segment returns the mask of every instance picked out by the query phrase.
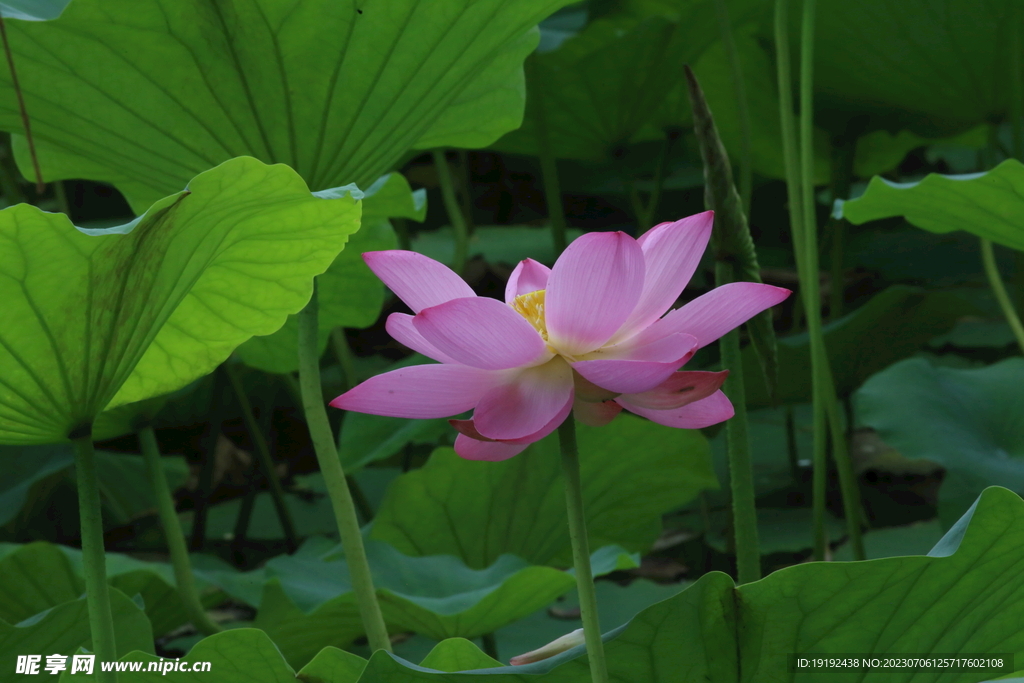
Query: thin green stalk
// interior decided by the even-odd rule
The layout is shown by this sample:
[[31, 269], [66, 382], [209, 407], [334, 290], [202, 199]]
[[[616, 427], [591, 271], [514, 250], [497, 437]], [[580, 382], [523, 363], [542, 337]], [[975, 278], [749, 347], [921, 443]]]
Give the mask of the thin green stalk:
[[[530, 89], [530, 94], [533, 100], [533, 117], [543, 184], [556, 257], [565, 249], [567, 242], [566, 232], [567, 228], [556, 159], [551, 148], [543, 95], [540, 88]], [[528, 79], [533, 80], [535, 72], [534, 57], [530, 55], [525, 64]]]
[[[801, 42], [800, 91], [801, 116], [800, 120], [802, 200], [802, 210], [804, 221], [804, 256], [806, 279], [801, 283], [806, 293], [805, 303], [807, 307], [808, 329], [812, 350], [812, 372], [814, 377], [815, 411], [824, 410], [830, 430], [834, 458], [838, 470], [848, 531], [855, 559], [865, 559], [861, 530], [862, 515], [857, 486], [848, 454], [845, 434], [840, 420], [833, 378], [823, 337], [820, 305], [817, 230], [813, 189], [813, 55], [816, 0], [804, 0]], [[815, 435], [816, 464], [824, 464], [824, 455], [819, 455], [817, 450], [825, 448], [824, 424], [820, 418], [816, 418], [816, 427], [821, 426], [821, 437]], [[824, 508], [815, 511], [816, 526], [823, 523]], [[825, 550], [821, 547], [822, 555], [816, 559], [823, 559]]]
[[[730, 370], [724, 386], [725, 393], [731, 399], [735, 412], [734, 417], [726, 422], [726, 430], [737, 565], [737, 577], [739, 585], [761, 579], [761, 571], [753, 472], [748, 429], [743, 371], [740, 352], [739, 329], [734, 329], [721, 337], [719, 344], [722, 366]], [[733, 282], [734, 276], [732, 263], [719, 260], [716, 264], [716, 287]]]
[[472, 212], [471, 180], [469, 170], [468, 152], [464, 149], [458, 149], [457, 155], [459, 162], [458, 168], [459, 194], [462, 206], [462, 213], [466, 222], [468, 234], [472, 235], [475, 228]]
[[[844, 256], [847, 222], [845, 218], [830, 218], [832, 237], [830, 256], [830, 292], [829, 315], [830, 320], [836, 320], [843, 314], [844, 300]], [[832, 180], [833, 196], [838, 199], [848, 199], [850, 187], [852, 181], [857, 139], [844, 137], [833, 141], [834, 154]]]
[[982, 238], [980, 242], [983, 265], [989, 284], [998, 303], [1010, 327], [1019, 346], [1024, 354], [1024, 328], [1005, 287], [999, 272], [997, 263], [995, 258], [993, 244], [990, 240]]
[[558, 429], [563, 474], [565, 487], [569, 527], [586, 648], [593, 683], [605, 683], [609, 681], [599, 621], [596, 596], [590, 561], [590, 554], [587, 534], [574, 419], [571, 412]]
[[[860, 530], [861, 515], [856, 490], [836, 409], [834, 386], [821, 334], [820, 296], [818, 289], [817, 240], [813, 209], [813, 180], [812, 171], [813, 151], [808, 143], [801, 165], [796, 133], [796, 124], [792, 109], [792, 90], [788, 30], [788, 0], [776, 0], [774, 21], [782, 138], [794, 252], [800, 277], [802, 296], [811, 345], [816, 430], [814, 464], [816, 472], [824, 472], [824, 433], [821, 415], [824, 411], [831, 425], [852, 546], [856, 560], [864, 558]], [[801, 67], [802, 114], [802, 132], [805, 139], [810, 140], [813, 125], [811, 109], [811, 67], [813, 55], [804, 51]], [[813, 40], [813, 0], [809, 0], [805, 7], [803, 44]], [[820, 502], [815, 506], [816, 528], [823, 522], [824, 508]], [[814, 234], [805, 237], [805, 226], [809, 224]], [[824, 501], [823, 493], [818, 493], [814, 499]], [[815, 482], [824, 482], [822, 475], [816, 475]], [[801, 167], [806, 185], [801, 187]], [[823, 549], [816, 557], [823, 558]], [[833, 401], [826, 401], [830, 393]], [[823, 536], [815, 532], [816, 539]], [[811, 215], [805, 219], [805, 211]], [[823, 485], [815, 485], [823, 491]]]
[[352, 388], [357, 384], [356, 372], [353, 355], [343, 328], [337, 327], [331, 330], [330, 337], [333, 350], [342, 372], [343, 390], [347, 391]]
[[[117, 660], [117, 653], [113, 621], [105, 567], [104, 541], [98, 480], [95, 465], [95, 455], [90, 428], [86, 434], [72, 438], [75, 448], [76, 477], [78, 488], [81, 531], [82, 559], [89, 619], [94, 654], [101, 661], [112, 662]], [[117, 683], [117, 672], [103, 672], [97, 664], [95, 671], [96, 679], [102, 683]]]
[[737, 112], [739, 117], [741, 138], [740, 145], [740, 166], [738, 191], [740, 195], [744, 215], [749, 217], [752, 191], [752, 145], [751, 118], [742, 68], [734, 38], [726, 0], [716, 0], [716, 6], [723, 42], [732, 77], [737, 104]]
[[184, 535], [181, 529], [171, 492], [162, 465], [157, 439], [151, 425], [139, 429], [138, 436], [150, 485], [157, 504], [157, 510], [167, 544], [175, 577], [177, 589], [183, 604], [197, 630], [206, 635], [210, 635], [222, 631], [221, 627], [210, 619], [202, 604], [194, 580]]
[[222, 366], [228, 378], [241, 409], [243, 419], [256, 451], [260, 470], [267, 481], [274, 505], [285, 536], [288, 552], [294, 552], [298, 547], [297, 536], [292, 518], [285, 499], [283, 490], [275, 470], [273, 461], [264, 434], [257, 423], [249, 400], [236, 369], [228, 362]]
[[304, 411], [310, 434], [332, 506], [349, 570], [358, 608], [371, 650], [392, 650], [386, 626], [377, 599], [353, 502], [336, 448], [322, 395], [319, 366], [318, 339], [318, 311], [316, 281], [310, 301], [298, 316], [298, 337], [299, 381]]
[[455, 244], [454, 248], [453, 269], [457, 274], [462, 274], [468, 255], [468, 228], [457, 199], [453, 179], [443, 150], [435, 149], [432, 154], [437, 172], [445, 208], [454, 231]]
[[17, 74], [13, 57], [7, 36], [5, 23], [2, 16], [0, 16], [0, 35], [11, 76], [12, 85], [16, 95], [21, 116], [24, 132], [28, 146], [36, 180], [36, 192], [40, 195], [44, 192], [45, 188], [36, 151], [34, 139], [31, 129], [31, 124]]
[[777, 56], [777, 77], [780, 107], [780, 120], [790, 222], [795, 257], [802, 282], [803, 264], [802, 246], [803, 242], [803, 225], [799, 162], [799, 151], [796, 136], [796, 125], [793, 110], [791, 68], [788, 31], [788, 0], [776, 0], [774, 20], [775, 41]]

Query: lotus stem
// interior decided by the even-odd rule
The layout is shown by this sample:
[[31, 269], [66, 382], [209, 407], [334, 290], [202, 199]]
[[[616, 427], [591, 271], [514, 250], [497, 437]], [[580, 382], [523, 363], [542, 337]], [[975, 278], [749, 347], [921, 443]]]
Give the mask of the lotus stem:
[[[117, 652], [113, 620], [105, 567], [104, 540], [99, 487], [95, 464], [95, 454], [90, 428], [87, 433], [72, 438], [75, 448], [76, 477], [79, 497], [82, 555], [90, 629], [94, 652], [100, 661], [113, 662], [117, 660]], [[117, 683], [117, 672], [102, 671], [100, 667], [96, 667], [95, 676], [100, 683]]]
[[240, 406], [243, 419], [250, 434], [257, 456], [259, 467], [267, 481], [272, 499], [285, 536], [288, 552], [292, 554], [298, 547], [297, 536], [291, 514], [288, 508], [280, 481], [274, 469], [274, 464], [263, 431], [257, 423], [251, 405], [236, 368], [229, 363], [225, 363], [223, 367]]
[[586, 648], [593, 683], [605, 683], [609, 681], [598, 614], [596, 595], [590, 561], [590, 554], [587, 534], [574, 418], [571, 412], [558, 429], [563, 474], [565, 487], [569, 527]]
[[161, 462], [161, 457], [157, 440], [153, 428], [147, 425], [138, 430], [138, 436], [150, 485], [157, 504], [157, 510], [168, 547], [178, 592], [195, 628], [206, 636], [222, 631], [221, 627], [210, 619], [203, 606], [196, 587], [185, 540], [178, 518], [171, 492]]
[[990, 240], [982, 238], [980, 242], [981, 252], [984, 268], [990, 287], [1012, 331], [1020, 349], [1024, 354], [1024, 329], [1002, 280], [995, 257], [993, 244]]
[[298, 316], [299, 381], [304, 411], [316, 454], [332, 505], [351, 578], [352, 585], [360, 615], [371, 649], [392, 652], [391, 643], [376, 595], [355, 509], [342, 466], [336, 449], [323, 398], [320, 380], [318, 344], [318, 308], [315, 280], [311, 301]]
[[[734, 329], [721, 337], [719, 343], [722, 366], [730, 371], [723, 388], [727, 396], [731, 399], [736, 414], [725, 423], [728, 455], [737, 566], [737, 583], [742, 584], [759, 580], [761, 576], [760, 556], [752, 460], [750, 450], [743, 370], [738, 329]], [[716, 287], [731, 283], [734, 277], [732, 263], [719, 260], [716, 264]]]
[[[848, 532], [855, 560], [865, 559], [861, 530], [862, 514], [857, 486], [849, 458], [846, 437], [840, 418], [834, 382], [823, 334], [820, 306], [817, 225], [814, 203], [813, 160], [813, 59], [816, 0], [804, 0], [801, 41], [800, 94], [801, 119], [800, 123], [803, 218], [805, 222], [804, 237], [806, 280], [801, 282], [807, 293], [806, 300], [809, 335], [813, 351], [812, 370], [816, 380], [815, 394], [820, 394], [820, 399], [815, 400], [816, 410], [824, 410], [830, 430], [833, 454], [838, 471]], [[816, 418], [815, 450], [825, 450], [824, 418]], [[818, 536], [822, 543], [820, 559], [824, 559], [824, 505], [821, 501], [815, 525], [822, 525]], [[824, 467], [824, 454], [815, 461]]]
[[[539, 88], [529, 91], [533, 101], [533, 118], [544, 190], [556, 259], [564, 250], [567, 244], [567, 229], [556, 159], [552, 150], [547, 122], [544, 98]], [[535, 57], [531, 56], [526, 59], [527, 78], [533, 80], [536, 68], [533, 61]]]
[[455, 242], [452, 269], [461, 276], [468, 257], [468, 228], [457, 199], [452, 175], [446, 159], [444, 150], [436, 149], [432, 153], [435, 166], [437, 170], [442, 196], [446, 211], [453, 228]]
[[839, 416], [833, 379], [823, 338], [820, 303], [817, 234], [813, 192], [813, 109], [812, 105], [814, 0], [804, 3], [800, 76], [801, 112], [801, 139], [798, 145], [792, 107], [788, 29], [787, 22], [788, 0], [775, 0], [775, 38], [777, 53], [777, 73], [780, 96], [780, 114], [789, 200], [791, 228], [811, 349], [815, 435], [814, 464], [815, 472], [813, 501], [815, 559], [824, 559], [824, 490], [827, 441], [824, 428], [829, 427], [839, 474], [852, 549], [855, 559], [865, 559], [860, 525], [862, 515]]

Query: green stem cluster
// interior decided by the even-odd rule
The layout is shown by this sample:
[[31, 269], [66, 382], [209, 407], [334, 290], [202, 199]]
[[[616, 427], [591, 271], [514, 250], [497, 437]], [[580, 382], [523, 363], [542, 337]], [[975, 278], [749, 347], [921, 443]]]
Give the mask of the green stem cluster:
[[318, 307], [315, 280], [312, 299], [298, 317], [299, 382], [304, 412], [319, 464], [330, 498], [351, 578], [352, 585], [360, 615], [372, 650], [392, 650], [387, 630], [376, 595], [353, 501], [335, 445], [322, 395], [319, 365], [318, 340]]
[[839, 474], [846, 520], [855, 559], [865, 559], [861, 530], [862, 514], [856, 485], [848, 455], [845, 434], [840, 419], [834, 382], [823, 337], [820, 302], [817, 230], [813, 191], [813, 35], [815, 16], [815, 0], [805, 0], [801, 40], [800, 91], [801, 116], [799, 148], [792, 108], [788, 28], [788, 0], [776, 0], [775, 25], [780, 111], [792, 234], [811, 349], [814, 421], [814, 557], [819, 560], [824, 559], [825, 537], [824, 532], [827, 425]]
[[157, 504], [157, 510], [167, 543], [179, 596], [193, 624], [197, 630], [206, 635], [210, 635], [222, 631], [221, 627], [210, 619], [201, 602], [190, 564], [185, 538], [180, 525], [172, 495], [161, 462], [160, 452], [154, 431], [151, 426], [145, 426], [137, 432], [150, 485]]
[[601, 635], [596, 596], [590, 560], [590, 554], [587, 534], [574, 418], [572, 412], [558, 428], [562, 466], [566, 495], [569, 527], [586, 648], [593, 683], [608, 683], [607, 665]]
[[[759, 580], [761, 576], [760, 556], [753, 471], [748, 430], [744, 380], [740, 350], [739, 330], [735, 329], [722, 336], [719, 342], [722, 366], [730, 371], [724, 386], [725, 393], [731, 399], [735, 412], [734, 417], [725, 423], [727, 443], [738, 583], [743, 584]], [[716, 266], [716, 286], [721, 286], [734, 281], [733, 265], [727, 261], [717, 261]]]
[[[83, 570], [93, 652], [99, 661], [112, 662], [117, 661], [117, 653], [109, 590], [106, 578], [104, 540], [99, 487], [95, 463], [95, 454], [91, 433], [72, 438], [75, 448], [75, 462], [79, 501]], [[101, 683], [117, 683], [117, 672], [104, 672], [97, 664], [94, 676]]]

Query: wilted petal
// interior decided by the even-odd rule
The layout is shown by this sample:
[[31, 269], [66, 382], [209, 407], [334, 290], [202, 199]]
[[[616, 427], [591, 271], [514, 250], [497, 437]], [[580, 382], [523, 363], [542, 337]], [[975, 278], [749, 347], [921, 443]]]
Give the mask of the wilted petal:
[[417, 314], [424, 308], [438, 305], [453, 299], [477, 296], [467, 283], [448, 267], [434, 260], [415, 252], [399, 250], [367, 252], [362, 255], [364, 260], [370, 268], [384, 283], [391, 290]]
[[588, 401], [576, 400], [573, 405], [573, 413], [575, 418], [580, 422], [588, 426], [595, 427], [603, 426], [611, 422], [614, 418], [623, 408], [613, 400], [594, 402]]
[[427, 341], [413, 326], [413, 316], [397, 312], [389, 315], [385, 327], [389, 335], [403, 345], [423, 355], [443, 363], [458, 363], [454, 359], [440, 351]]
[[687, 334], [676, 334], [655, 341], [649, 344], [621, 349], [609, 353], [613, 358], [578, 361], [572, 365], [573, 369], [590, 382], [609, 391], [628, 394], [649, 391], [664, 382], [696, 352], [697, 339]]
[[510, 663], [513, 666], [527, 664], [543, 660], [549, 658], [585, 643], [584, 630], [580, 628], [555, 640], [548, 644], [536, 650], [511, 658]]
[[640, 300], [629, 317], [612, 339], [625, 338], [644, 328], [662, 316], [676, 301], [690, 280], [698, 265], [705, 250], [712, 231], [713, 211], [707, 211], [670, 223], [663, 223], [650, 230], [640, 237], [638, 241], [642, 248], [645, 262], [645, 281]]
[[744, 282], [735, 282], [720, 286], [669, 313], [638, 334], [636, 338], [642, 342], [677, 333], [687, 333], [697, 338], [699, 348], [707, 345], [761, 312], [783, 301], [791, 294], [790, 290], [765, 284]]
[[629, 394], [621, 396], [633, 406], [655, 410], [671, 410], [705, 398], [719, 390], [729, 373], [728, 369], [720, 372], [686, 371], [676, 372], [660, 385], [647, 392]]
[[540, 290], [546, 289], [551, 270], [546, 266], [532, 259], [528, 258], [520, 262], [513, 271], [506, 285], [505, 296], [505, 302], [511, 304], [517, 296]]
[[455, 299], [439, 305], [424, 309], [413, 319], [413, 326], [431, 345], [458, 362], [480, 368], [496, 370], [534, 364], [551, 355], [543, 339], [525, 318], [500, 301], [485, 297]]
[[670, 410], [653, 410], [632, 404], [628, 399], [621, 397], [615, 400], [629, 411], [663, 425], [676, 428], [693, 429], [699, 429], [728, 420], [734, 415], [734, 408], [729, 400], [722, 391], [718, 390], [704, 399], [690, 403], [679, 408]]
[[483, 436], [498, 440], [516, 439], [533, 435], [546, 427], [571, 400], [573, 395], [572, 373], [567, 363], [558, 356], [542, 365], [520, 370], [514, 379], [489, 391], [481, 398], [473, 415], [475, 426]]
[[453, 364], [429, 364], [397, 369], [371, 378], [331, 401], [329, 405], [340, 409], [385, 416], [421, 419], [449, 417], [474, 408], [485, 394], [509, 379], [509, 372], [488, 370]]
[[635, 307], [642, 291], [644, 280], [644, 259], [642, 250], [635, 240], [621, 232], [608, 233], [588, 233], [574, 240], [557, 260], [548, 282], [545, 304], [546, 324], [550, 343], [561, 352], [571, 355], [586, 353], [602, 346], [619, 328]]

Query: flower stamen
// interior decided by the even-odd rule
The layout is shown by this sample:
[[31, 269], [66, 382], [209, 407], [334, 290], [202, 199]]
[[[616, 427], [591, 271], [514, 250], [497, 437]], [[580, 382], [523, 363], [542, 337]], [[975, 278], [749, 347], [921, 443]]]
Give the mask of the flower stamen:
[[511, 303], [512, 308], [526, 319], [537, 331], [546, 342], [548, 339], [548, 333], [546, 328], [544, 307], [546, 290], [538, 290], [517, 296]]

